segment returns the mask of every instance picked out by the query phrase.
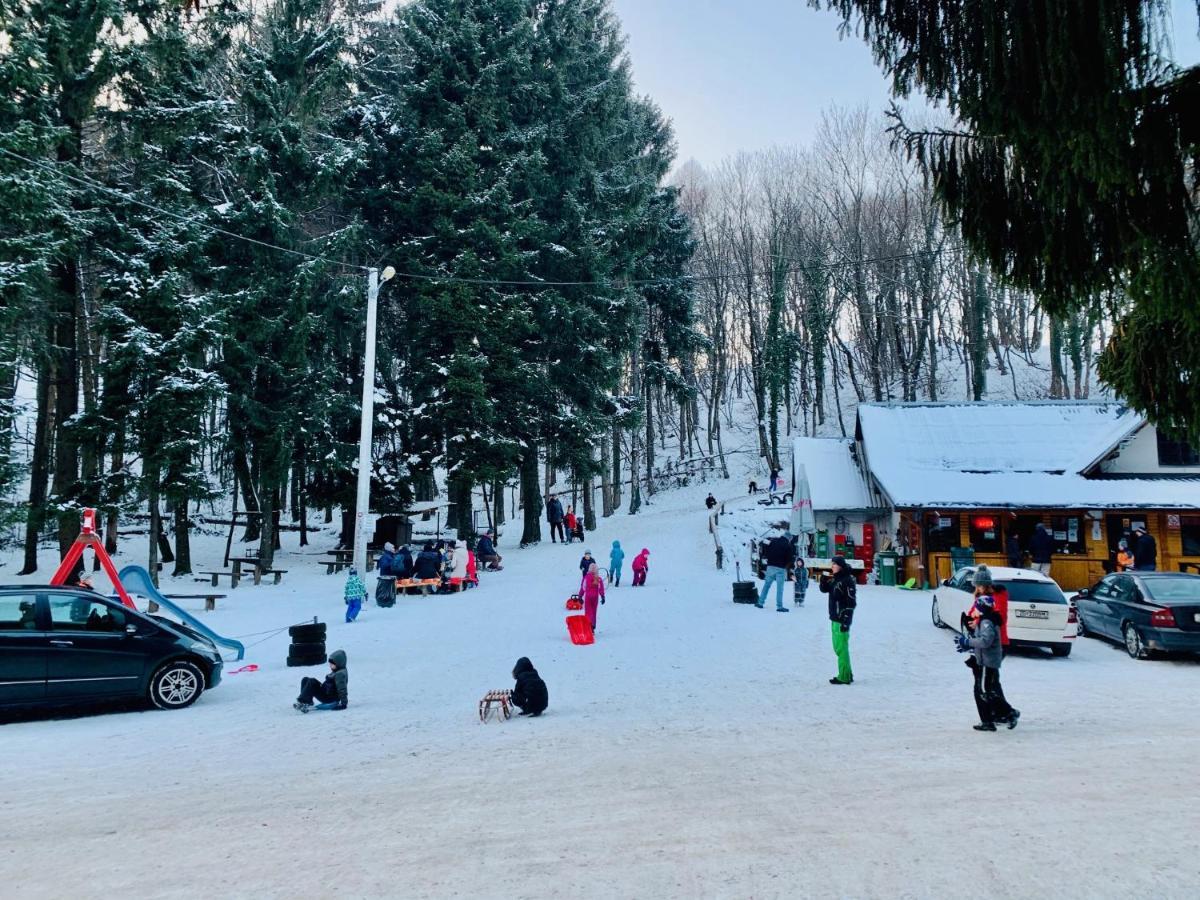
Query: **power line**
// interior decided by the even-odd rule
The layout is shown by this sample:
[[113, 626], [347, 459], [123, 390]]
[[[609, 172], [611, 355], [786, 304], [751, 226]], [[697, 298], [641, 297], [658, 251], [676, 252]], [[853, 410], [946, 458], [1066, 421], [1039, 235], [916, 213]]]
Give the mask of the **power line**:
[[[771, 255], [794, 264], [780, 273], [773, 269], [751, 270], [702, 275], [692, 274], [645, 279], [573, 281], [492, 279], [396, 271], [393, 277], [402, 280], [480, 286], [536, 288], [577, 287], [616, 288], [620, 287], [659, 286], [691, 282], [695, 283], [785, 274], [831, 271], [849, 266], [901, 261], [921, 256], [934, 257], [966, 249], [962, 244], [931, 251], [918, 251], [888, 256], [867, 257], [830, 263], [813, 264], [777, 255]], [[118, 198], [128, 203], [232, 239], [310, 260], [364, 272], [369, 272], [371, 267], [348, 263], [235, 233], [207, 222], [199, 221], [139, 199], [88, 177], [72, 174], [61, 169], [66, 163], [49, 160], [35, 160], [0, 146], [0, 153], [78, 184]]]

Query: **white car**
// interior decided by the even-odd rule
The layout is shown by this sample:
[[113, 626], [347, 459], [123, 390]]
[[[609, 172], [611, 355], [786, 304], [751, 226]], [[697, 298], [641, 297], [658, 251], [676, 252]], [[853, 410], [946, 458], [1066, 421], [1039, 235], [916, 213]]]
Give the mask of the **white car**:
[[[1048, 647], [1055, 656], [1064, 657], [1069, 655], [1077, 634], [1077, 613], [1057, 584], [1050, 578], [1034, 570], [999, 567], [989, 567], [995, 586], [1005, 588], [1008, 595], [1007, 609], [999, 610], [1005, 615], [1008, 646], [1025, 646]], [[932, 603], [931, 616], [935, 626], [963, 632], [974, 597], [973, 577], [977, 567], [969, 566], [960, 569], [936, 589]]]

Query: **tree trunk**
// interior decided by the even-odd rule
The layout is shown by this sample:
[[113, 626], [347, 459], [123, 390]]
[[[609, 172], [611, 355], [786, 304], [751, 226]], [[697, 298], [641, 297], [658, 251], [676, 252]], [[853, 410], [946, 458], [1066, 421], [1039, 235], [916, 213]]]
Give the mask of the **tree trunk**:
[[591, 476], [587, 476], [582, 483], [584, 527], [587, 531], [594, 531], [596, 528], [596, 518], [594, 506], [593, 489], [593, 482]]
[[606, 518], [610, 517], [614, 511], [612, 500], [611, 470], [609, 442], [606, 437], [599, 442], [601, 451], [600, 460], [602, 516]]
[[241, 540], [245, 543], [250, 543], [259, 538], [261, 527], [261, 517], [253, 514], [261, 511], [259, 500], [254, 489], [254, 484], [248, 459], [244, 451], [235, 448], [232, 455], [236, 482], [240, 487], [247, 517], [246, 529]]
[[623, 499], [621, 465], [622, 450], [619, 426], [614, 425], [612, 433], [612, 481], [611, 485], [612, 495], [612, 508], [614, 512], [621, 507]]
[[530, 443], [526, 449], [526, 453], [521, 462], [520, 481], [524, 519], [524, 525], [520, 545], [525, 546], [540, 543], [541, 537], [540, 525], [542, 510], [542, 500], [539, 485], [539, 463], [536, 445]]
[[106, 518], [104, 541], [106, 551], [111, 556], [118, 552], [119, 542], [118, 526], [119, 522], [119, 503], [125, 492], [125, 478], [123, 474], [126, 430], [123, 422], [116, 422], [113, 440], [110, 470], [110, 506]]
[[148, 568], [152, 581], [157, 588], [159, 584], [159, 558], [160, 538], [162, 534], [159, 487], [159, 476], [156, 470], [149, 473], [149, 494], [148, 498], [149, 514], [149, 541]]
[[[645, 491], [648, 496], [655, 492], [653, 474], [655, 458], [654, 431], [653, 397], [651, 384], [647, 383], [644, 396], [645, 412], [645, 455], [646, 459], [645, 472]], [[635, 464], [634, 469], [634, 477], [637, 478], [637, 468]]]
[[174, 504], [175, 563], [173, 573], [175, 577], [192, 574], [192, 567], [190, 559], [190, 523], [188, 518], [187, 509], [187, 499], [178, 499]]
[[24, 552], [24, 565], [18, 575], [29, 575], [38, 570], [38, 547], [41, 530], [45, 521], [49, 468], [50, 422], [53, 416], [51, 383], [53, 376], [53, 364], [48, 357], [42, 356], [38, 363], [36, 398], [37, 411], [33, 451], [30, 466], [31, 476], [28, 513], [26, 521]]
[[60, 554], [65, 555], [79, 532], [79, 515], [71, 506], [77, 495], [79, 452], [78, 439], [72, 420], [79, 411], [78, 393], [79, 387], [76, 339], [77, 267], [73, 261], [60, 266], [56, 276], [59, 288], [53, 352], [57, 355], [54, 426], [54, 461], [51, 497], [61, 510], [57, 515]]
[[276, 513], [277, 489], [273, 486], [263, 485], [259, 520], [260, 524], [259, 559], [258, 565], [260, 569], [268, 569], [273, 568], [276, 539]]

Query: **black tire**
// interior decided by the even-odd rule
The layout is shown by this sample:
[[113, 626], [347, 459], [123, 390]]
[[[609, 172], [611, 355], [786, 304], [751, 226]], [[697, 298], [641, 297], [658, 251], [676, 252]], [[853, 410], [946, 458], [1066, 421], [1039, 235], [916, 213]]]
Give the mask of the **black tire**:
[[1150, 653], [1140, 632], [1132, 622], [1126, 622], [1123, 626], [1122, 631], [1126, 651], [1131, 658], [1144, 660], [1149, 658]]
[[1086, 637], [1091, 636], [1091, 632], [1087, 626], [1082, 614], [1077, 612], [1077, 636], [1082, 637]]
[[323, 654], [312, 656], [305, 656], [297, 657], [289, 654], [287, 658], [287, 667], [308, 667], [322, 665], [327, 661], [327, 657]]
[[317, 642], [325, 642], [327, 627], [325, 623], [308, 623], [293, 626], [288, 629], [289, 636], [296, 642], [308, 643]]
[[931, 606], [931, 617], [934, 626], [940, 629], [948, 629], [950, 626], [945, 623], [940, 617], [940, 611], [937, 597], [935, 596], [932, 601]]
[[326, 649], [326, 645], [323, 640], [318, 642], [293, 642], [289, 648], [289, 655], [302, 656], [325, 655]]
[[1057, 644], [1050, 646], [1053, 657], [1064, 658], [1070, 655], [1072, 648], [1072, 644]]
[[206, 684], [204, 673], [197, 664], [187, 660], [174, 660], [163, 665], [151, 676], [148, 692], [148, 698], [151, 704], [159, 709], [166, 710], [183, 709], [195, 702], [204, 691]]

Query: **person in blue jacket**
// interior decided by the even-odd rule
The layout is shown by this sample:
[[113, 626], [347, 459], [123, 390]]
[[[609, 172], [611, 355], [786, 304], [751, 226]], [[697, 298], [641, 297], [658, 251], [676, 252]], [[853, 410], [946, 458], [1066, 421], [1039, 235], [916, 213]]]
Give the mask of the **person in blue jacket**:
[[619, 586], [623, 561], [625, 555], [618, 540], [613, 540], [610, 555], [609, 582], [615, 586]]

